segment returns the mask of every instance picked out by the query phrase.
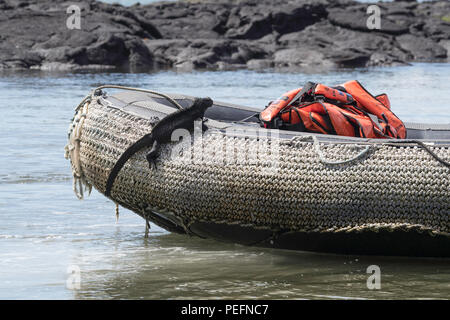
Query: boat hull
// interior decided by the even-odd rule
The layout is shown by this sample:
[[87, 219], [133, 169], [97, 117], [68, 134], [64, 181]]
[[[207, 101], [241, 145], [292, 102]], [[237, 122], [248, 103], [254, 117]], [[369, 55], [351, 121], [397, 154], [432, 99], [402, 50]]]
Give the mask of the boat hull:
[[[208, 130], [194, 133], [191, 142], [174, 142], [164, 146], [156, 163], [156, 169], [149, 168], [145, 158], [148, 148], [141, 150], [130, 159], [119, 174], [111, 192], [112, 200], [170, 231], [248, 245], [286, 249], [351, 254], [450, 257], [449, 214], [450, 202], [448, 169], [423, 149], [410, 142], [400, 143], [354, 138], [324, 136], [262, 129], [250, 120], [255, 109], [217, 103], [206, 115], [209, 119], [206, 123]], [[124, 93], [113, 96], [101, 96], [90, 102], [81, 130], [79, 156], [81, 165], [80, 174], [100, 192], [104, 193], [108, 175], [118, 158], [131, 144], [150, 131], [160, 119], [176, 110], [164, 99], [148, 94]], [[450, 161], [450, 151], [445, 129], [419, 130], [414, 134], [434, 139], [430, 150], [445, 161]], [[192, 97], [173, 95], [174, 99], [185, 107], [192, 102]], [[234, 122], [246, 118], [245, 123]]]

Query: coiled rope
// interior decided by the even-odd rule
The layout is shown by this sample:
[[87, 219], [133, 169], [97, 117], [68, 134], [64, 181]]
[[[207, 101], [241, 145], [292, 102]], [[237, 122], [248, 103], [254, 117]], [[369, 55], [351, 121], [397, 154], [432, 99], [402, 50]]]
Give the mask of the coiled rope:
[[69, 142], [65, 147], [65, 158], [71, 160], [73, 179], [73, 191], [80, 200], [84, 198], [84, 190], [86, 190], [90, 193], [92, 189], [92, 185], [86, 180], [81, 168], [80, 155], [80, 151], [81, 131], [88, 112], [89, 106], [91, 101], [91, 97], [87, 95], [76, 108], [76, 112], [71, 125], [69, 128], [68, 135]]
[[[163, 97], [173, 104], [178, 109], [184, 109], [181, 105], [172, 98], [166, 94], [151, 90], [128, 87], [116, 85], [104, 85], [93, 89], [89, 95], [82, 99], [82, 100], [75, 109], [75, 115], [69, 128], [68, 135], [69, 142], [65, 147], [65, 158], [70, 160], [72, 164], [73, 184], [73, 189], [78, 199], [83, 199], [85, 190], [86, 190], [90, 193], [92, 189], [92, 185], [86, 180], [81, 168], [80, 155], [80, 145], [82, 128], [89, 108], [89, 104], [98, 96], [99, 91], [106, 88], [117, 89], [140, 92], [149, 93]], [[118, 220], [118, 211], [116, 211], [116, 216]]]

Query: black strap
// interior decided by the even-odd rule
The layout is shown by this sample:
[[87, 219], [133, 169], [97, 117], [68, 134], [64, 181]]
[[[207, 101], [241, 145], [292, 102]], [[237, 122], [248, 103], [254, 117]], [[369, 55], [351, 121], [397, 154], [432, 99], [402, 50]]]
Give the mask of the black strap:
[[[316, 83], [308, 81], [302, 88], [298, 95], [300, 96], [300, 102], [304, 102], [301, 99], [305, 97], [306, 95], [310, 95], [315, 87], [316, 85]], [[312, 96], [311, 97], [312, 99]]]
[[[300, 115], [298, 110], [296, 109], [298, 108], [293, 108], [292, 110], [296, 113], [299, 119], [299, 123], [295, 125], [298, 127], [298, 131], [302, 131], [302, 132], [306, 131], [306, 127], [305, 126], [303, 120]], [[291, 113], [289, 114], [291, 115]], [[291, 116], [289, 117], [291, 118]]]

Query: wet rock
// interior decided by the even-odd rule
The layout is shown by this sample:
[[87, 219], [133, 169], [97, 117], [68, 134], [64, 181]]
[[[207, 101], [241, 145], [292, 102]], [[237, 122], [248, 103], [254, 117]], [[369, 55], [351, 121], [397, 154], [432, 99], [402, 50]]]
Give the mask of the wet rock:
[[201, 39], [216, 39], [224, 32], [223, 27], [226, 21], [228, 12], [227, 8], [231, 5], [211, 3], [204, 4], [201, 2], [197, 3], [177, 2], [169, 2], [140, 7], [137, 11], [148, 21], [151, 21], [154, 26], [156, 26], [165, 39], [185, 38], [190, 39], [194, 38]]
[[226, 37], [234, 39], [248, 39], [252, 40], [261, 38], [273, 32], [277, 32], [279, 34], [283, 34], [298, 31], [303, 29], [307, 26], [315, 23], [326, 17], [327, 13], [322, 3], [312, 4], [305, 4], [301, 5], [293, 3], [289, 3], [280, 7], [276, 2], [265, 6], [246, 7], [242, 10], [236, 10], [232, 13], [227, 25], [229, 29], [225, 35]]
[[[394, 50], [395, 42], [391, 36], [378, 33], [362, 33], [344, 28], [334, 25], [327, 21], [325, 21], [306, 28], [302, 31], [285, 35], [279, 38], [280, 45], [287, 47], [297, 46], [298, 47], [307, 47], [311, 53], [316, 52], [322, 52], [321, 58], [328, 60], [327, 66], [334, 67], [362, 67], [372, 65], [390, 65], [390, 62], [397, 64], [400, 61], [405, 61], [408, 57], [402, 50]], [[388, 59], [386, 54], [382, 60], [380, 55], [371, 56], [378, 52], [393, 52], [395, 53]], [[311, 38], [310, 34], [318, 34]]]
[[248, 69], [253, 70], [263, 70], [273, 68], [275, 65], [273, 60], [269, 59], [252, 59], [248, 61], [247, 60], [246, 66]]
[[[368, 26], [368, 20], [370, 16], [367, 12], [367, 6], [362, 6], [362, 5], [352, 9], [345, 9], [339, 8], [335, 9], [331, 9], [329, 13], [329, 21], [333, 24], [345, 28], [358, 31], [367, 32], [378, 32], [395, 35], [402, 34], [409, 32], [409, 26], [402, 21], [401, 22], [397, 20], [391, 21], [388, 16], [380, 17], [380, 29], [370, 29]], [[395, 19], [394, 15], [390, 17]], [[399, 23], [395, 23], [398, 21]]]
[[447, 61], [450, 61], [450, 40], [441, 40], [439, 43], [440, 46], [444, 48], [447, 52]]
[[[158, 44], [159, 41], [151, 41], [147, 42], [148, 48], [157, 47], [159, 48], [154, 52], [158, 52], [157, 57], [168, 60], [168, 63], [172, 63], [177, 69], [219, 69], [241, 67], [248, 61], [252, 59], [261, 59], [266, 56], [266, 52], [256, 43], [250, 44], [245, 41], [233, 40], [217, 40], [201, 39], [192, 41], [174, 41]], [[165, 49], [161, 50], [161, 45], [165, 45]]]
[[144, 71], [150, 69], [154, 69], [159, 67], [158, 62], [154, 61], [153, 56], [144, 43], [141, 39], [137, 38], [131, 38], [125, 42], [125, 47], [127, 51], [128, 57], [128, 66], [131, 71]]
[[118, 68], [123, 70], [142, 71], [170, 68], [186, 70], [202, 69], [219, 70], [246, 68], [257, 70], [272, 68], [292, 70], [296, 69], [316, 71], [347, 67], [359, 67], [404, 64], [410, 61], [446, 61], [449, 55], [450, 27], [450, 1], [422, 2], [398, 1], [377, 3], [381, 11], [381, 30], [370, 30], [367, 26], [369, 4], [346, 0], [217, 0], [160, 2], [147, 5], [135, 5], [128, 7], [89, 0], [82, 0], [76, 3], [81, 9], [81, 30], [69, 29], [65, 23], [69, 15], [66, 11], [71, 2], [63, 0], [0, 0], [0, 68], [27, 68], [51, 70], [105, 69]]
[[414, 11], [414, 18], [415, 22], [410, 29], [410, 33], [416, 35], [432, 39], [434, 41], [438, 42], [441, 40], [445, 40], [450, 39], [450, 1], [438, 1], [440, 2], [430, 3], [426, 2], [418, 4]]
[[[443, 20], [440, 21], [436, 19], [434, 19], [426, 22], [423, 27], [424, 35], [431, 39], [435, 41], [445, 40], [449, 40], [450, 38], [450, 22], [447, 22]], [[449, 18], [450, 20], [450, 15]]]
[[404, 61], [408, 59], [399, 59], [397, 55], [387, 53], [383, 52], [375, 52], [373, 53], [372, 53], [369, 60], [366, 64], [368, 66], [395, 66], [404, 65], [405, 63]]
[[310, 48], [301, 47], [296, 48], [286, 49], [277, 51], [274, 55], [274, 66], [278, 69], [283, 70], [296, 71], [298, 70], [307, 72], [315, 70], [323, 71], [330, 70], [338, 66], [331, 60], [326, 58], [325, 54], [320, 52], [316, 52], [315, 54], [311, 54]]
[[445, 60], [447, 59], [447, 50], [437, 43], [431, 40], [426, 38], [409, 35], [403, 35], [396, 38], [396, 40], [399, 44], [401, 48], [411, 53], [414, 60], [428, 62], [432, 61]]
[[120, 6], [113, 6], [93, 1], [87, 1], [77, 4], [81, 11], [80, 29], [70, 29], [66, 22], [69, 15], [66, 11], [71, 3], [63, 1], [17, 1], [6, 1], [0, 16], [0, 33], [2, 37], [0, 44], [0, 54], [1, 68], [27, 68], [51, 70], [82, 69], [98, 69], [100, 65], [133, 68], [137, 66], [152, 65], [151, 54], [143, 43], [142, 37], [151, 38], [157, 38], [159, 34], [155, 28], [136, 14]]

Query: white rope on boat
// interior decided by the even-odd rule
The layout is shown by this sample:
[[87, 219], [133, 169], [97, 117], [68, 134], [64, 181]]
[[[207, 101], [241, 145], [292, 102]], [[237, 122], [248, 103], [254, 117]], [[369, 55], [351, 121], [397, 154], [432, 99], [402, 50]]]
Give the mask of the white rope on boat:
[[92, 91], [92, 97], [93, 97], [96, 91], [99, 90], [107, 88], [120, 89], [124, 90], [141, 92], [153, 94], [158, 95], [165, 98], [169, 101], [177, 108], [181, 110], [183, 107], [171, 97], [168, 95], [156, 91], [144, 89], [130, 87], [115, 85], [104, 85], [96, 88]]
[[[154, 173], [148, 168], [145, 157], [136, 157], [129, 165], [120, 182], [116, 184], [112, 199], [125, 205], [145, 219], [142, 208], [160, 208], [172, 213], [187, 226], [194, 222], [209, 222], [265, 228], [276, 230], [280, 228], [304, 232], [334, 232], [338, 230], [347, 230], [341, 232], [365, 232], [379, 226], [388, 231], [403, 231], [413, 225], [419, 232], [449, 236], [448, 213], [450, 201], [448, 194], [448, 170], [416, 145], [385, 140], [341, 139], [333, 140], [328, 136], [326, 142], [317, 134], [324, 160], [351, 160], [369, 144], [370, 150], [365, 157], [349, 165], [336, 166], [324, 165], [319, 159], [311, 137], [309, 141], [279, 138], [277, 164], [280, 169], [268, 175], [264, 169], [270, 164], [265, 147], [260, 149], [259, 136], [215, 134], [215, 129], [194, 140], [190, 150], [202, 150], [202, 161], [187, 163], [171, 161], [169, 152], [159, 155], [163, 167]], [[117, 160], [117, 150], [122, 151], [153, 128], [154, 122], [99, 103], [96, 98], [89, 107], [89, 115], [84, 123], [81, 154], [83, 169], [88, 179], [100, 192], [104, 192], [106, 179]], [[450, 161], [450, 147], [446, 144], [437, 144], [429, 148], [444, 160]], [[229, 165], [219, 165], [216, 159], [225, 159], [229, 154], [229, 146], [233, 146], [233, 155], [245, 155]], [[122, 131], [123, 126], [132, 128], [125, 136]], [[150, 221], [160, 220], [152, 215], [148, 215]], [[257, 154], [256, 160], [248, 155]]]
[[83, 99], [76, 109], [76, 113], [68, 132], [69, 140], [68, 144], [65, 147], [65, 155], [66, 159], [70, 159], [71, 163], [73, 178], [73, 190], [78, 199], [82, 200], [86, 191], [90, 194], [93, 186], [87, 181], [82, 171], [80, 156], [80, 144], [83, 124], [86, 118], [91, 100], [90, 96]]
[[319, 141], [316, 136], [312, 136], [313, 141], [315, 150], [319, 157], [320, 161], [326, 164], [331, 165], [338, 165], [350, 163], [362, 158], [363, 157], [368, 153], [370, 149], [370, 145], [365, 146], [361, 152], [360, 152], [355, 156], [349, 159], [338, 161], [333, 161], [326, 159], [321, 149], [320, 150], [320, 145]]
[[[324, 154], [320, 147], [320, 143], [318, 138], [313, 135], [307, 135], [309, 136], [297, 137], [298, 140], [306, 140], [311, 139], [313, 140], [314, 148], [321, 162], [328, 165], [339, 165], [353, 162], [365, 156], [369, 152], [371, 145], [368, 145], [359, 153], [356, 156], [346, 160], [338, 161], [332, 161], [327, 159]], [[386, 145], [396, 145], [415, 144], [424, 150], [440, 163], [450, 169], [450, 163], [441, 158], [434, 152], [423, 142], [419, 140], [409, 139], [401, 139], [397, 140], [393, 139], [386, 143], [380, 143]]]
[[[93, 89], [91, 93], [83, 99], [75, 109], [75, 115], [69, 128], [68, 135], [69, 141], [65, 148], [65, 158], [70, 159], [72, 168], [73, 180], [73, 190], [78, 199], [82, 200], [86, 191], [90, 194], [92, 186], [86, 179], [84, 173], [83, 175], [80, 159], [80, 145], [83, 125], [88, 113], [90, 103], [95, 99], [96, 94], [99, 90], [107, 88], [118, 89], [148, 93], [158, 95], [165, 98], [174, 105], [177, 109], [183, 109], [183, 107], [171, 97], [167, 95], [156, 91], [136, 88], [114, 85], [104, 85]], [[116, 220], [118, 220], [118, 206], [116, 203]]]
[[294, 139], [303, 140], [311, 140], [313, 141], [314, 149], [321, 162], [328, 165], [338, 165], [350, 163], [360, 159], [364, 157], [370, 150], [370, 145], [365, 146], [362, 151], [353, 157], [349, 159], [343, 160], [333, 161], [326, 158], [322, 150], [321, 149], [319, 139], [314, 135], [309, 135], [305, 136], [297, 137]]
[[450, 162], [446, 161], [438, 156], [435, 152], [430, 149], [430, 147], [423, 142], [419, 140], [411, 139], [407, 139], [403, 140], [393, 140], [387, 144], [393, 144], [391, 145], [400, 144], [406, 144], [410, 143], [415, 144], [422, 148], [436, 160], [445, 166], [450, 169]]
[[[93, 90], [91, 94], [83, 99], [77, 107], [75, 116], [69, 130], [69, 143], [65, 148], [66, 154], [66, 158], [71, 160], [73, 176], [73, 188], [76, 195], [79, 199], [83, 199], [86, 189], [90, 193], [92, 189], [92, 185], [86, 178], [82, 170], [80, 158], [80, 145], [82, 130], [89, 108], [90, 103], [94, 100], [100, 90], [107, 88], [118, 89], [148, 93], [158, 95], [165, 98], [173, 104], [177, 109], [184, 109], [181, 105], [168, 95], [156, 91], [115, 85], [100, 86]], [[307, 135], [309, 136], [296, 137], [295, 140], [312, 140], [315, 152], [322, 163], [329, 165], [339, 165], [351, 163], [360, 159], [367, 155], [371, 149], [375, 147], [375, 144], [361, 145], [355, 144], [355, 147], [359, 147], [363, 148], [358, 154], [348, 159], [335, 161], [327, 158], [322, 149], [319, 139], [314, 135]], [[377, 144], [377, 146], [388, 145], [416, 144], [427, 152], [436, 160], [448, 168], [450, 168], [450, 163], [439, 157], [431, 148], [421, 141], [415, 140], [395, 140], [393, 139], [388, 142]]]
[[116, 212], [116, 224], [118, 223], [119, 219], [119, 205], [116, 201], [115, 203], [116, 207], [115, 214]]

